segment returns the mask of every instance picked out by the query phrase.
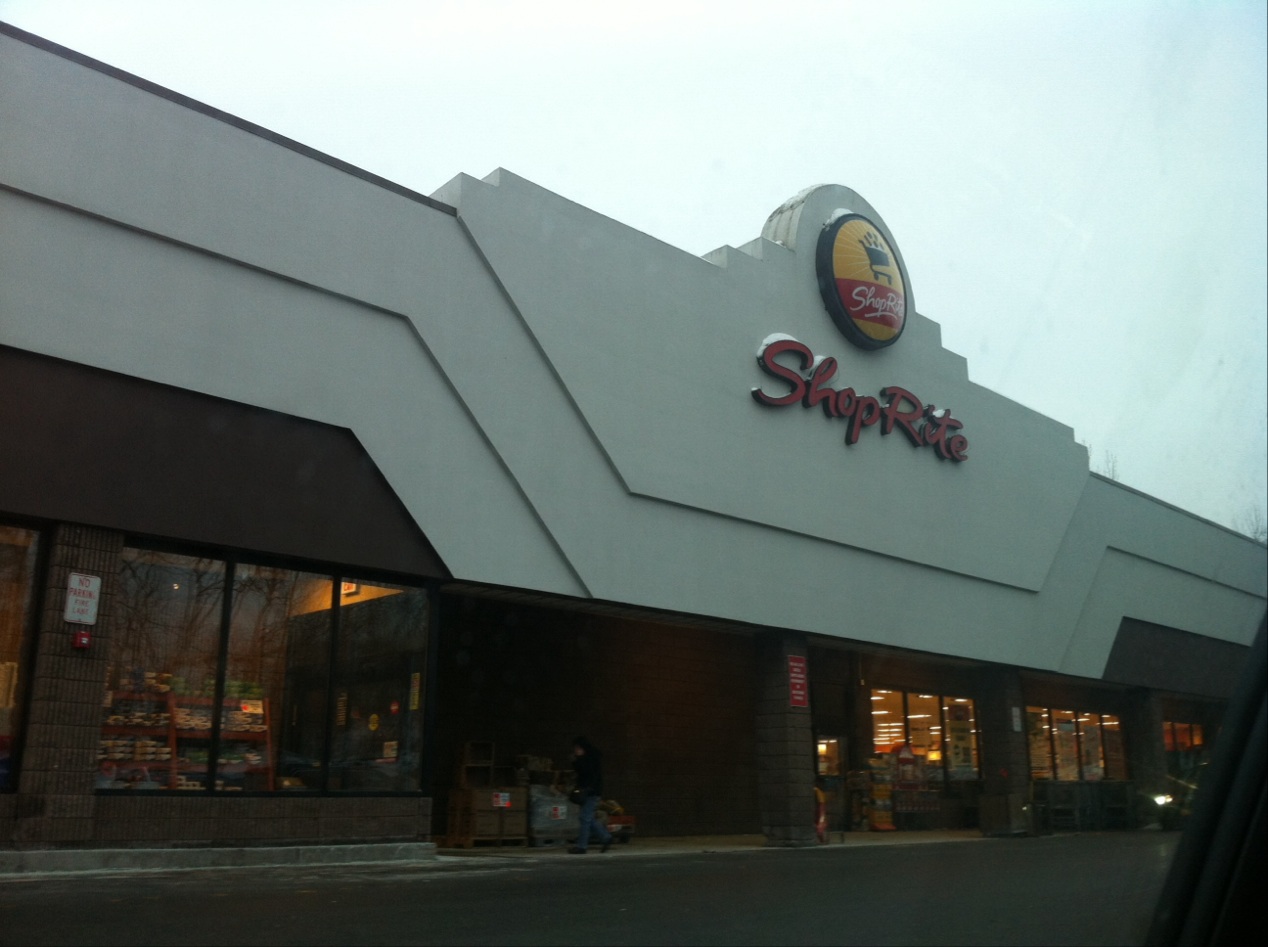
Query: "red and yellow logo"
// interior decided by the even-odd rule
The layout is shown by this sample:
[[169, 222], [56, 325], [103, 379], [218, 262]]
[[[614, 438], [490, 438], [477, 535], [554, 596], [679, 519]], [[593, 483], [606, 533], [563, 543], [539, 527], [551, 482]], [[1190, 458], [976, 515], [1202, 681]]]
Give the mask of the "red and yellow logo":
[[816, 265], [819, 283], [825, 305], [836, 324], [851, 342], [865, 349], [877, 349], [893, 344], [902, 333], [907, 317], [907, 294], [903, 276], [894, 250], [876, 225], [862, 215], [846, 214], [829, 222], [821, 233], [817, 249]]

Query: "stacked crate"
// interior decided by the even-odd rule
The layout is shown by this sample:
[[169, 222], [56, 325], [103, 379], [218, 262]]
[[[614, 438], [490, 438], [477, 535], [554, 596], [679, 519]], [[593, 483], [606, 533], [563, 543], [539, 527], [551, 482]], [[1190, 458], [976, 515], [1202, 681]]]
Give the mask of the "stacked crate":
[[454, 789], [450, 792], [448, 819], [448, 846], [469, 848], [479, 842], [490, 842], [500, 844], [525, 844], [527, 840], [527, 787], [502, 785], [494, 759], [494, 744], [487, 742], [470, 742], [465, 745]]
[[493, 786], [495, 773], [495, 743], [486, 741], [476, 741], [465, 743], [455, 782], [458, 788], [484, 788]]

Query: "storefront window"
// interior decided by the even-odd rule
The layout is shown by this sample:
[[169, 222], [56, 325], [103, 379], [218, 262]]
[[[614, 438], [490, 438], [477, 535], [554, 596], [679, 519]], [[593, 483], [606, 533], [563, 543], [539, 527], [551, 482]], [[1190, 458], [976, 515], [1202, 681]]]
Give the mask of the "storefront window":
[[421, 686], [425, 659], [424, 644], [429, 605], [425, 591], [370, 583], [346, 582], [342, 583], [337, 669], [336, 706], [331, 758], [330, 789], [352, 791], [417, 789], [419, 784], [421, 745]]
[[1099, 716], [1091, 714], [1082, 714], [1078, 717], [1080, 740], [1080, 759], [1083, 779], [1089, 781], [1099, 781], [1104, 778], [1105, 772], [1102, 750], [1101, 726]]
[[1174, 748], [1178, 751], [1186, 751], [1192, 749], [1193, 745], [1192, 732], [1192, 725], [1181, 723], [1173, 723], [1172, 725], [1174, 732]]
[[841, 767], [839, 739], [835, 737], [822, 737], [817, 742], [817, 776], [841, 776]]
[[1202, 724], [1185, 722], [1167, 721], [1164, 725], [1164, 746], [1166, 753], [1168, 775], [1184, 784], [1192, 785], [1196, 784], [1199, 768], [1208, 760]]
[[873, 732], [873, 752], [877, 755], [886, 754], [906, 742], [903, 691], [874, 689], [871, 694], [871, 708]]
[[1055, 709], [1051, 711], [1053, 744], [1056, 777], [1057, 781], [1076, 781], [1080, 778], [1079, 773], [1078, 742], [1076, 716], [1074, 711]]
[[948, 760], [947, 767], [948, 777], [952, 780], [976, 780], [980, 771], [974, 702], [966, 698], [944, 698], [943, 713]]
[[98, 789], [204, 789], [208, 785], [214, 699], [225, 586], [225, 563], [145, 550], [124, 549], [118, 595], [119, 626], [112, 647], [114, 663], [107, 673], [107, 688], [99, 750]]
[[1051, 721], [1047, 709], [1033, 706], [1027, 708], [1029, 753], [1031, 776], [1033, 780], [1053, 780]]
[[907, 700], [908, 741], [917, 755], [925, 758], [927, 763], [940, 763], [942, 759], [942, 736], [940, 703], [936, 695], [908, 693]]
[[35, 588], [34, 574], [37, 552], [38, 534], [32, 530], [0, 525], [0, 791], [14, 790], [16, 777], [13, 766], [15, 741], [20, 729], [19, 712], [21, 704], [20, 672], [23, 667]]
[[1027, 708], [1029, 753], [1031, 778], [1037, 780], [1079, 781], [1126, 780], [1127, 772], [1121, 727], [1118, 716], [1084, 711], [1071, 711], [1031, 706]]
[[99, 754], [98, 788], [147, 790], [286, 791], [416, 791], [421, 788], [422, 690], [428, 612], [426, 591], [250, 564], [197, 558], [147, 550], [125, 549], [119, 594], [121, 622], [113, 644], [114, 664], [109, 670]]
[[1101, 733], [1105, 763], [1105, 777], [1109, 780], [1127, 780], [1126, 758], [1120, 721], [1118, 717], [1113, 715], [1101, 715]]
[[221, 736], [218, 773], [223, 788], [304, 790], [322, 788], [329, 677], [332, 594], [332, 577], [239, 563], [234, 571], [232, 615], [224, 691], [226, 718]]
[[974, 780], [979, 778], [977, 735], [974, 705], [971, 699], [897, 690], [876, 689], [871, 692], [874, 755], [884, 755], [907, 743], [923, 762], [930, 780]]

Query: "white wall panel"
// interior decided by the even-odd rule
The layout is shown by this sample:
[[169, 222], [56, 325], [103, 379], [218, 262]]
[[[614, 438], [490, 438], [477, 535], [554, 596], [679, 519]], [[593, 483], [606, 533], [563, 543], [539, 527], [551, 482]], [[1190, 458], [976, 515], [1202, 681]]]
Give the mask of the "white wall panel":
[[[835, 206], [872, 210], [847, 188], [813, 190], [780, 233], [788, 247], [765, 240], [696, 258], [502, 171], [483, 181], [461, 175], [439, 192], [458, 217], [84, 66], [0, 35], [0, 318], [0, 343], [351, 428], [448, 566], [461, 579], [690, 613], [1094, 677], [1100, 674], [1123, 615], [1245, 644], [1264, 608], [1268, 568], [1264, 547], [1088, 473], [1086, 453], [1066, 427], [970, 382], [964, 358], [942, 349], [937, 324], [913, 312], [902, 339], [880, 353], [855, 350], [826, 317], [814, 277], [812, 237]], [[778, 331], [841, 363], [835, 385], [874, 396], [893, 383], [956, 413], [970, 441], [969, 462], [956, 465], [873, 427], [847, 448], [843, 423], [799, 407], [761, 408], [748, 391], [776, 386], [755, 364], [758, 343]]]
[[[490, 177], [496, 186], [463, 178], [437, 193], [455, 206], [623, 479], [634, 492], [1032, 590], [1040, 588], [1087, 475], [1086, 454], [1068, 428], [967, 381], [963, 359], [940, 348], [936, 325], [917, 316], [897, 344], [878, 353], [856, 350], [836, 329], [822, 306], [814, 271], [813, 237], [836, 205], [859, 200], [843, 187], [818, 191], [804, 225], [811, 229], [796, 252], [768, 243], [759, 261], [728, 250], [726, 268], [712, 265], [501, 171]], [[751, 388], [781, 389], [756, 366], [758, 344], [774, 331], [788, 334], [841, 363], [836, 385], [876, 397], [886, 385], [900, 385], [962, 419], [971, 445], [968, 462], [957, 466], [872, 427], [852, 448], [844, 444], [845, 423], [796, 406], [771, 410], [752, 401]]]
[[585, 592], [458, 398], [406, 320], [89, 218], [0, 191], [0, 343], [352, 429], [451, 570], [486, 581], [570, 594]]

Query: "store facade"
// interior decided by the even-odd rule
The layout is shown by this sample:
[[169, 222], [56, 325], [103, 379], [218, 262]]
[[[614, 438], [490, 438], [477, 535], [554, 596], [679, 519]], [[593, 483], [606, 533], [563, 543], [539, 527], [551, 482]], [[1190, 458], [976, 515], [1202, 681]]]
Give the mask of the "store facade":
[[1053, 828], [1136, 825], [1141, 800], [1193, 775], [1268, 598], [1265, 547], [1091, 473], [1069, 429], [968, 381], [965, 360], [941, 347], [937, 325], [917, 312], [899, 241], [863, 198], [843, 187], [811, 188], [775, 211], [753, 243], [695, 258], [501, 171], [480, 182], [462, 175], [428, 198], [6, 26], [0, 41], [0, 428], [10, 449], [0, 479], [0, 845], [229, 844], [444, 836], [466, 747], [493, 744], [499, 765], [563, 756], [577, 731], [603, 746], [612, 770], [609, 789], [651, 834], [762, 832], [779, 845], [813, 842], [816, 785], [826, 793], [832, 830], [960, 825], [1021, 832], [1037, 810]]

